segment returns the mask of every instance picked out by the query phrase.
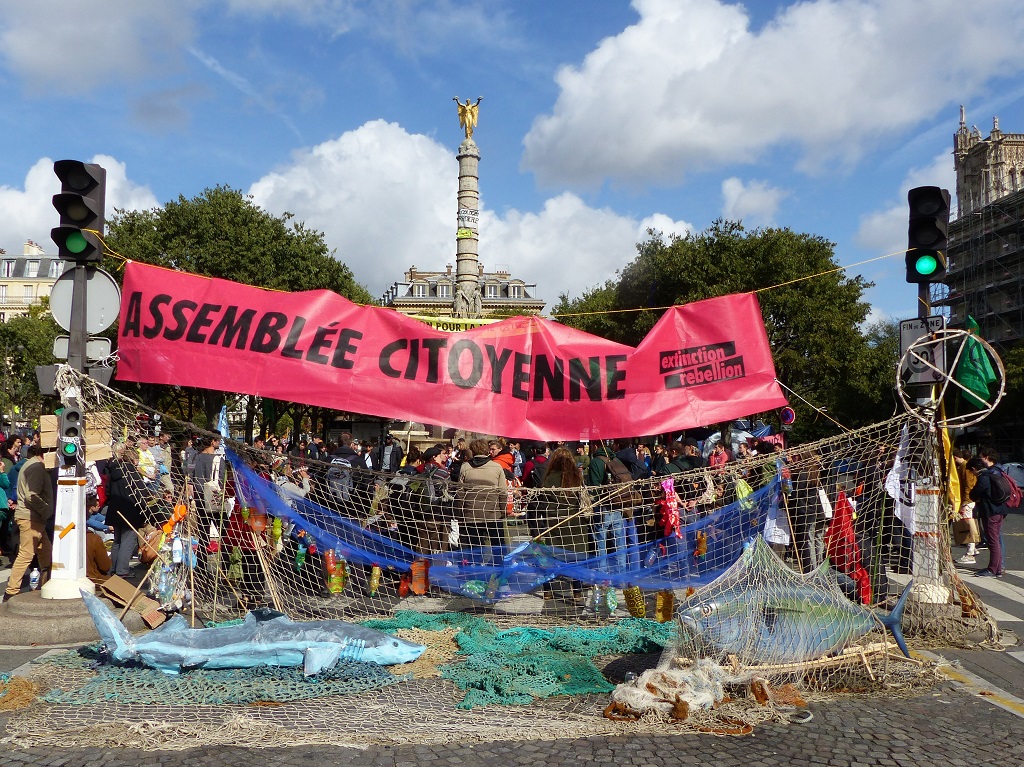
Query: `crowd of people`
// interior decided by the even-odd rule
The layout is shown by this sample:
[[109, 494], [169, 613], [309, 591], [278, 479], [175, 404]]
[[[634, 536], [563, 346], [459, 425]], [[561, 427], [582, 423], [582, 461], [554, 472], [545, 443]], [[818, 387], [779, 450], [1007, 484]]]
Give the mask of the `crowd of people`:
[[[425, 447], [403, 445], [390, 433], [378, 442], [342, 433], [334, 444], [317, 437], [306, 439], [257, 438], [244, 455], [257, 473], [276, 484], [285, 499], [309, 498], [425, 557], [458, 548], [485, 550], [509, 545], [516, 536], [544, 542], [572, 557], [595, 558], [610, 571], [625, 571], [627, 543], [656, 541], [780, 478], [781, 507], [789, 528], [789, 539], [774, 546], [800, 572], [810, 572], [826, 559], [852, 580], [857, 598], [868, 604], [883, 591], [884, 558], [893, 569], [909, 568], [911, 539], [901, 523], [893, 524], [893, 506], [885, 485], [893, 464], [893, 448], [880, 449], [874, 462], [847, 466], [826, 465], [812, 450], [783, 452], [780, 445], [761, 440], [732, 447], [719, 441], [705, 455], [696, 439], [544, 442], [502, 438], [458, 439]], [[231, 515], [248, 504], [236, 494], [219, 436], [191, 437], [177, 444], [167, 432], [155, 435], [140, 430], [114, 446], [112, 458], [88, 469], [88, 572], [98, 582], [111, 575], [128, 576], [146, 531], [165, 522], [178, 502], [194, 508], [200, 561], [217, 548], [214, 534], [243, 551], [243, 590], [260, 592], [251, 530]], [[20, 592], [30, 564], [37, 565], [43, 583], [49, 576], [53, 530], [53, 473], [44, 469], [38, 439], [13, 435], [0, 446], [0, 548], [13, 564], [4, 599]], [[990, 562], [977, 575], [998, 578], [1003, 572], [1001, 524], [1009, 508], [997, 495], [998, 455], [983, 447], [976, 456], [956, 455], [963, 500], [960, 514], [977, 520], [981, 538], [957, 561], [972, 564], [980, 548], [988, 546]]]

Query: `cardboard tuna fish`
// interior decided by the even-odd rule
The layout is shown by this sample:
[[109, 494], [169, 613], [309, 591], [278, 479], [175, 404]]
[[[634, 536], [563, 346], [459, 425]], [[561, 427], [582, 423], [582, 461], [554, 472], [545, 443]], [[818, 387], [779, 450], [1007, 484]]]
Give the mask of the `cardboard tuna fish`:
[[168, 674], [194, 669], [241, 668], [260, 666], [303, 666], [305, 676], [333, 667], [340, 660], [367, 661], [385, 665], [411, 662], [421, 655], [425, 647], [378, 631], [337, 620], [294, 622], [281, 613], [266, 608], [248, 613], [241, 625], [194, 629], [178, 614], [155, 630], [137, 638], [132, 636], [110, 610], [96, 597], [83, 591], [82, 595], [97, 630], [112, 658], [119, 661], [136, 660]]
[[836, 575], [825, 563], [808, 575], [796, 574], [772, 552], [759, 535], [737, 562], [718, 578], [681, 603], [676, 611], [681, 642], [699, 657], [721, 658], [733, 654], [744, 664], [776, 664], [805, 662], [841, 651], [880, 625], [890, 629], [901, 651], [909, 657], [900, 625], [910, 586], [905, 589], [891, 613], [884, 615], [847, 600], [838, 584]]

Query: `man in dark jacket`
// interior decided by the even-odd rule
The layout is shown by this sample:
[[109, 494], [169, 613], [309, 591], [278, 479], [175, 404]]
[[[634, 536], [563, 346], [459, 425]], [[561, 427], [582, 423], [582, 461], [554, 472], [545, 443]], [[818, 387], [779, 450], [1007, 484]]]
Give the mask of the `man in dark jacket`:
[[648, 477], [650, 473], [644, 462], [638, 456], [636, 450], [629, 441], [620, 439], [615, 442], [616, 451], [614, 456], [621, 460], [624, 465], [628, 468], [633, 479], [640, 479]]
[[390, 473], [397, 473], [402, 464], [403, 452], [401, 445], [394, 439], [393, 435], [388, 434], [385, 439], [384, 444], [379, 447], [373, 456], [374, 470]]
[[990, 560], [988, 566], [975, 574], [979, 577], [1003, 577], [1003, 563], [1002, 554], [1003, 542], [1001, 532], [1003, 521], [1009, 510], [994, 483], [997, 475], [1001, 475], [1001, 470], [995, 463], [995, 457], [991, 452], [985, 458], [973, 457], [967, 461], [966, 469], [975, 475], [977, 480], [969, 495], [970, 499], [975, 502], [977, 511], [983, 523], [989, 547]]
[[50, 476], [42, 461], [43, 448], [37, 443], [28, 448], [28, 458], [18, 476], [18, 490], [14, 518], [20, 532], [20, 544], [7, 585], [3, 602], [20, 592], [25, 573], [33, 558], [37, 558], [41, 575], [40, 584], [48, 580], [52, 559], [52, 544], [46, 530], [47, 523], [54, 514], [54, 499]]
[[670, 458], [669, 462], [658, 469], [656, 473], [659, 476], [668, 476], [688, 471], [693, 467], [685, 454], [685, 447], [683, 443], [677, 441], [672, 443], [669, 449]]

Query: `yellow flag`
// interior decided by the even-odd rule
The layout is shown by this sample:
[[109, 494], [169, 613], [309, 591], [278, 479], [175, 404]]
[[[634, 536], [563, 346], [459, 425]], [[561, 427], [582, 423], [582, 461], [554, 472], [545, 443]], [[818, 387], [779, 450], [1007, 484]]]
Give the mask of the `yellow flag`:
[[954, 517], [959, 515], [961, 500], [961, 490], [959, 473], [953, 455], [953, 446], [947, 429], [942, 429], [941, 431], [947, 478], [946, 493], [952, 507]]

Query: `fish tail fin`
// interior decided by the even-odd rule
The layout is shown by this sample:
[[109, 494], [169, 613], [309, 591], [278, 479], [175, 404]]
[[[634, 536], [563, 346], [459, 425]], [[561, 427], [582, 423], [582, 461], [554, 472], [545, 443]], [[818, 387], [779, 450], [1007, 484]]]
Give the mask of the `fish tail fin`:
[[899, 648], [904, 655], [909, 658], [910, 656], [902, 630], [902, 620], [907, 601], [914, 581], [910, 581], [904, 589], [892, 611], [887, 615], [879, 615], [879, 618], [883, 625], [890, 630]]
[[115, 660], [127, 660], [135, 656], [136, 652], [135, 640], [125, 627], [102, 601], [92, 594], [82, 590], [81, 594], [91, 618], [100, 637]]

